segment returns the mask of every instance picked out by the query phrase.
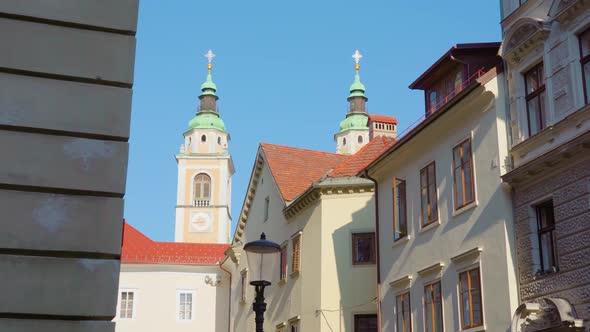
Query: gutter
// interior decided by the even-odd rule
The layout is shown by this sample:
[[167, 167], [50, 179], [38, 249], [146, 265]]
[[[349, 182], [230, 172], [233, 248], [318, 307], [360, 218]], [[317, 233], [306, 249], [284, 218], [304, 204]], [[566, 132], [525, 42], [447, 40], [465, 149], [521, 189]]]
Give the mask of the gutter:
[[226, 270], [223, 266], [223, 265], [229, 256], [226, 256], [223, 261], [219, 264], [220, 269], [224, 271], [229, 275], [228, 294], [228, 307], [229, 305], [228, 314], [228, 332], [231, 332], [231, 307], [232, 309], [231, 301], [232, 281], [232, 275], [230, 271]]
[[381, 290], [381, 275], [380, 252], [380, 238], [379, 233], [380, 229], [379, 222], [379, 194], [378, 185], [377, 181], [373, 178], [369, 176], [367, 168], [365, 170], [363, 176], [374, 183], [375, 203], [375, 240], [377, 271], [377, 314], [378, 326], [377, 331], [380, 332], [382, 331], [382, 327]]

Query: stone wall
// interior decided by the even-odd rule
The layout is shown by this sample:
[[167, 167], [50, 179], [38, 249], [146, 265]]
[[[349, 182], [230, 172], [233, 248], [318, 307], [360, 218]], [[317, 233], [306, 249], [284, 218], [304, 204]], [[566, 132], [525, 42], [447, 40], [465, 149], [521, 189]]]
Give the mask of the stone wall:
[[25, 331], [112, 332], [115, 324], [110, 321], [115, 315], [119, 272], [123, 209], [128, 157], [128, 146], [137, 22], [138, 0], [1, 0], [0, 5], [0, 122], [0, 248], [0, 331], [9, 332]]
[[[537, 178], [534, 183], [521, 187], [515, 188], [514, 197], [517, 248], [520, 279], [520, 293], [522, 302], [533, 301], [544, 297], [561, 298], [568, 300], [575, 308], [579, 318], [589, 320], [590, 316], [590, 181], [590, 158], [579, 162], [571, 161], [565, 166]], [[551, 273], [544, 275], [537, 275], [538, 261], [535, 254], [537, 250], [536, 221], [532, 206], [541, 200], [553, 198], [555, 218], [555, 232], [558, 272]]]

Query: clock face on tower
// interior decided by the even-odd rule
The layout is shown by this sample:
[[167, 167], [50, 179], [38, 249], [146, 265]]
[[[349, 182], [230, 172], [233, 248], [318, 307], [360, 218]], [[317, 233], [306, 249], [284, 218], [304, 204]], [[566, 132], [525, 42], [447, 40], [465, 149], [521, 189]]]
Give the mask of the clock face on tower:
[[194, 232], [200, 233], [207, 232], [211, 232], [212, 225], [211, 220], [211, 214], [202, 212], [198, 212], [191, 215], [189, 232]]

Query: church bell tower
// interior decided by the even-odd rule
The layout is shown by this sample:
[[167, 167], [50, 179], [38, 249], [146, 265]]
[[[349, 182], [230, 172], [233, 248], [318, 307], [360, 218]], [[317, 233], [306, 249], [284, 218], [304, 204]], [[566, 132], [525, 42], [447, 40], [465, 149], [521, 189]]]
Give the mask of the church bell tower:
[[221, 118], [216, 104], [218, 99], [216, 86], [212, 79], [212, 60], [215, 56], [210, 49], [205, 56], [208, 60], [206, 81], [201, 85], [201, 93], [199, 97], [199, 106], [195, 116], [189, 123], [189, 128], [184, 134], [184, 143], [176, 157], [178, 168], [178, 180], [175, 229], [175, 242], [204, 243], [229, 243], [231, 220], [230, 214], [231, 204], [231, 178], [234, 173], [233, 161], [228, 151], [230, 137]]

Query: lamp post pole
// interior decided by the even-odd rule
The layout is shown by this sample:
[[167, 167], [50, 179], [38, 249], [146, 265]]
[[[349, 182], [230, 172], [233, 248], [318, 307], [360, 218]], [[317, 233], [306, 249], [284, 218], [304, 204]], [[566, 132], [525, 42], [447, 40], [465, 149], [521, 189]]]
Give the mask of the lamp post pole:
[[256, 295], [255, 300], [253, 304], [253, 310], [255, 313], [256, 332], [264, 332], [263, 328], [264, 320], [264, 312], [266, 311], [267, 305], [265, 302], [264, 293], [264, 288], [272, 284], [270, 282], [263, 280], [258, 281], [252, 281], [250, 284], [254, 286]]

